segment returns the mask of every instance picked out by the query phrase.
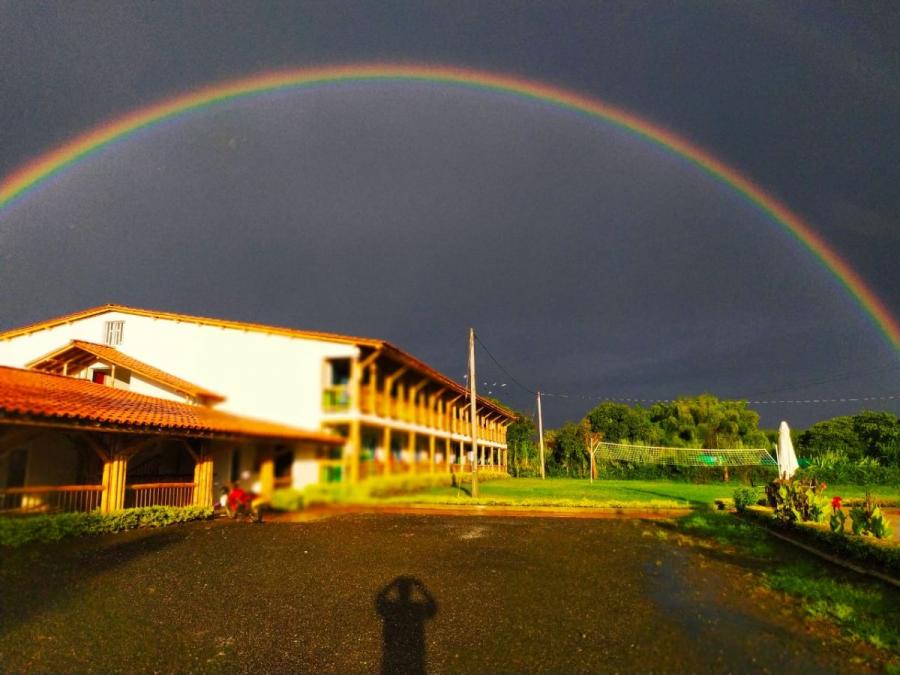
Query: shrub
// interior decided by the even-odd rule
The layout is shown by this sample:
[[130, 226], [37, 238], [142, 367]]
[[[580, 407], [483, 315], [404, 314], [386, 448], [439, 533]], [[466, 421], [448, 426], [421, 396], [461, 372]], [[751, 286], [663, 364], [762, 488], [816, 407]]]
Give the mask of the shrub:
[[733, 496], [734, 504], [737, 511], [743, 513], [748, 506], [755, 504], [758, 498], [758, 492], [756, 488], [746, 487], [739, 487], [734, 491]]
[[[598, 477], [605, 479], [630, 480], [647, 480], [662, 479], [702, 484], [723, 482], [724, 472], [722, 467], [656, 465], [618, 461], [601, 461], [597, 463]], [[752, 485], [763, 485], [776, 477], [777, 467], [762, 466], [729, 467], [730, 480]], [[551, 468], [550, 473], [551, 477], [566, 477], [565, 472], [556, 472]]]
[[294, 511], [302, 509], [305, 503], [304, 492], [293, 488], [282, 488], [274, 491], [271, 500], [271, 507], [276, 510], [285, 511]]
[[846, 517], [841, 507], [841, 496], [835, 496], [832, 500], [831, 504], [832, 510], [832, 514], [829, 520], [829, 524], [831, 531], [837, 534], [843, 535], [845, 531], [844, 528]]
[[887, 520], [881, 510], [874, 502], [868, 490], [863, 505], [851, 509], [850, 514], [853, 533], [858, 535], [861, 534], [865, 535], [870, 534], [879, 539], [884, 539], [888, 538], [892, 535], [892, 531]]
[[817, 485], [793, 478], [773, 480], [766, 488], [769, 505], [773, 507], [775, 517], [784, 523], [801, 522], [823, 522], [831, 513], [831, 505], [826, 497], [819, 493], [825, 490], [826, 484]]
[[[339, 483], [327, 483], [311, 484], [302, 490], [284, 489], [275, 491], [272, 500], [272, 508], [285, 511], [298, 510], [311, 505], [324, 505], [336, 503], [361, 503], [415, 492], [439, 486], [449, 486], [453, 480], [466, 479], [470, 474], [453, 476], [445, 472], [432, 474], [401, 474], [371, 478], [365, 481], [353, 484]], [[481, 481], [509, 478], [508, 474], [492, 474], [479, 476]]]
[[863, 485], [900, 485], [900, 466], [884, 466], [875, 458], [867, 457], [854, 461], [837, 453], [828, 453], [813, 459], [810, 465], [799, 470], [796, 476], [817, 482]]
[[210, 507], [192, 506], [182, 507], [152, 506], [125, 510], [109, 514], [102, 514], [98, 512], [84, 513], [67, 513], [16, 518], [0, 518], [0, 545], [14, 547], [33, 542], [48, 542], [57, 541], [66, 537], [116, 532], [141, 527], [159, 527], [194, 520], [211, 518], [214, 510]]

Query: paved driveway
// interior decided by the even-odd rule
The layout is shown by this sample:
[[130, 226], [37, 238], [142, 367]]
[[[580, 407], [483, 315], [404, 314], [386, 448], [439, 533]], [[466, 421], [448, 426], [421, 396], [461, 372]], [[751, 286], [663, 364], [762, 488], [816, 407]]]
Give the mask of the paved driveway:
[[637, 520], [565, 520], [556, 518], [466, 517], [433, 515], [353, 514], [309, 522], [254, 525], [219, 521], [70, 541], [18, 551], [0, 551], [0, 663], [7, 670], [262, 670], [379, 671], [384, 663], [390, 670], [467, 671], [748, 671], [824, 672], [866, 668], [850, 657], [868, 657], [863, 646], [842, 644], [831, 632], [809, 631], [800, 612], [758, 588], [759, 562], [735, 560], [671, 543], [656, 524]]

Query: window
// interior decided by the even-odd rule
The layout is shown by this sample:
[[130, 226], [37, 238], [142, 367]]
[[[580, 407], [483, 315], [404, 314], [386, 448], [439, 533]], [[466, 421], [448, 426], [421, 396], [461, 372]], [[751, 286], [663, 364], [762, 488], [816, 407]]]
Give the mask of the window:
[[124, 321], [109, 321], [105, 322], [105, 344], [115, 346], [121, 344], [123, 336]]
[[106, 369], [102, 369], [96, 368], [92, 370], [92, 382], [99, 384], [109, 384], [108, 379], [109, 375], [109, 371]]
[[350, 359], [337, 359], [330, 361], [331, 369], [331, 386], [345, 386], [349, 383], [351, 366]]

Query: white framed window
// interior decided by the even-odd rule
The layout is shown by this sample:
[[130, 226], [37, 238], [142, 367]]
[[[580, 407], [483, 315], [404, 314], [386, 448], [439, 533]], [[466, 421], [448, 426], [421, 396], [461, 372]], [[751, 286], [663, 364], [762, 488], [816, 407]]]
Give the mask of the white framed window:
[[121, 344], [123, 336], [124, 321], [120, 320], [121, 321], [109, 321], [105, 322], [105, 343], [108, 345], [115, 346]]

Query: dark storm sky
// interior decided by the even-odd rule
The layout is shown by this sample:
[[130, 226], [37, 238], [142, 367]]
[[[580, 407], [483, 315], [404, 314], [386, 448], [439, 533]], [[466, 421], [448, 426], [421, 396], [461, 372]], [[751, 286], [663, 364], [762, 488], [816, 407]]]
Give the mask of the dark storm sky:
[[[394, 83], [333, 86], [261, 97], [197, 112], [154, 128], [81, 163], [0, 214], [0, 329], [107, 302], [388, 338], [461, 381], [470, 324], [505, 368], [527, 387], [573, 394], [544, 404], [549, 424], [579, 417], [600, 397], [662, 398], [704, 392], [763, 401], [900, 395], [898, 356], [827, 270], [745, 200], [679, 158], [602, 123], [539, 103], [448, 86]], [[896, 316], [900, 309], [900, 114], [900, 13], [894, 4], [758, 2], [499, 3], [480, 2], [61, 3], [0, 2], [0, 176], [104, 120], [211, 83], [274, 69], [373, 61], [408, 61], [477, 68], [553, 83], [628, 109], [697, 143], [742, 172], [800, 214], [860, 273]], [[784, 418], [796, 426], [866, 407], [900, 411], [897, 399], [863, 403], [754, 405], [769, 426]], [[481, 352], [479, 380], [509, 404], [531, 413], [533, 400]]]

